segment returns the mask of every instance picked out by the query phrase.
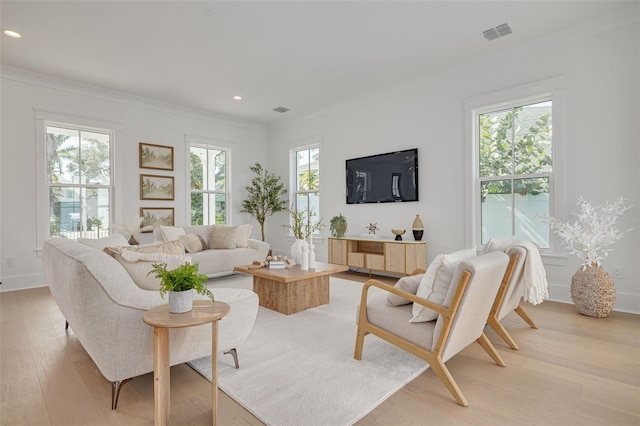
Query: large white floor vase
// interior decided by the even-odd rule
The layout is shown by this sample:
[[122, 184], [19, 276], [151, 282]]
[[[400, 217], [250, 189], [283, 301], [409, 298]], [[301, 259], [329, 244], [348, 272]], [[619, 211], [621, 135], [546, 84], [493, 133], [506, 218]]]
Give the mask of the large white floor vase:
[[185, 290], [186, 291], [174, 292], [172, 291], [168, 292], [169, 298], [169, 313], [183, 313], [191, 311], [193, 306], [193, 289]]
[[572, 277], [570, 290], [572, 299], [579, 313], [591, 317], [603, 318], [609, 315], [615, 303], [616, 297], [615, 284], [612, 278], [601, 266], [593, 265], [584, 268], [582, 265]]

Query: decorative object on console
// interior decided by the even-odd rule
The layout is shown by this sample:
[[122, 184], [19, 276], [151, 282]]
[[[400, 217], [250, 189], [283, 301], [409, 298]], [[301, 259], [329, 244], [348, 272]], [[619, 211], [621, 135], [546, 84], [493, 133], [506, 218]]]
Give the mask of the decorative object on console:
[[174, 171], [173, 147], [169, 146], [165, 146], [143, 143], [139, 143], [139, 167], [141, 168]]
[[330, 229], [332, 236], [339, 238], [344, 237], [346, 234], [348, 225], [346, 217], [344, 217], [341, 213], [337, 216], [334, 216], [330, 221]]
[[372, 234], [375, 236], [376, 231], [380, 229], [377, 227], [377, 223], [368, 223], [370, 224], [366, 227], [368, 230], [368, 234]]
[[415, 241], [421, 241], [422, 237], [423, 237], [424, 227], [423, 223], [419, 215], [416, 215], [416, 217], [413, 222], [412, 225], [412, 229]]
[[126, 239], [127, 238], [130, 245], [137, 245], [140, 243], [134, 238], [134, 233], [140, 228], [143, 218], [139, 216], [132, 219], [125, 217], [125, 223], [121, 225], [116, 224], [112, 224], [113, 230], [124, 235]]
[[624, 197], [618, 197], [614, 203], [606, 202], [602, 205], [593, 206], [581, 197], [577, 201], [581, 213], [573, 213], [579, 218], [573, 224], [562, 222], [558, 218], [542, 216], [542, 221], [549, 224], [551, 229], [564, 240], [565, 247], [569, 249], [569, 253], [577, 255], [583, 263], [572, 278], [570, 290], [572, 299], [579, 313], [588, 316], [602, 318], [609, 314], [615, 303], [615, 285], [613, 280], [601, 266], [601, 261], [605, 259], [611, 249], [606, 247], [621, 239], [630, 229], [620, 232], [617, 227], [618, 219], [633, 206], [624, 206]]
[[395, 240], [398, 241], [402, 241], [402, 235], [404, 235], [406, 231], [407, 230], [401, 229], [392, 229], [391, 231], [395, 236]]
[[192, 307], [193, 293], [194, 289], [198, 294], [207, 296], [214, 302], [214, 296], [205, 284], [208, 279], [206, 275], [198, 273], [198, 263], [191, 264], [185, 263], [172, 270], [167, 270], [167, 263], [155, 263], [149, 274], [153, 273], [161, 282], [159, 289], [160, 294], [163, 298], [168, 292], [169, 296], [169, 311], [172, 313], [182, 313], [191, 311]]
[[264, 223], [265, 223], [267, 216], [286, 210], [286, 205], [287, 201], [280, 198], [287, 192], [279, 177], [263, 168], [258, 162], [249, 168], [255, 175], [252, 180], [251, 185], [245, 187], [248, 193], [248, 198], [242, 201], [242, 207], [241, 212], [249, 214], [255, 218], [260, 225], [262, 241], [265, 241]]

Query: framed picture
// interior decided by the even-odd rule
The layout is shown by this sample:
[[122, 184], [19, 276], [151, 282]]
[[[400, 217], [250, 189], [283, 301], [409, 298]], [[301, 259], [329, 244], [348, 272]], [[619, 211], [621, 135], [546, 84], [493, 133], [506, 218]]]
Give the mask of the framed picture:
[[139, 167], [141, 168], [174, 171], [174, 164], [173, 147], [169, 146], [165, 146], [143, 143], [139, 143]]
[[142, 222], [141, 227], [152, 226], [174, 226], [174, 208], [140, 207], [140, 215], [142, 218]]
[[174, 200], [174, 177], [170, 176], [147, 175], [141, 174], [140, 177], [140, 200]]

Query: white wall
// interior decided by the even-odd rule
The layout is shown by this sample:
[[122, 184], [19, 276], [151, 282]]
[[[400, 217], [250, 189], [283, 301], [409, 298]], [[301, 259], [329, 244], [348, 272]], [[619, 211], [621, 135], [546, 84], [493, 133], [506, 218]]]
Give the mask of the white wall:
[[[381, 94], [308, 117], [271, 126], [269, 130], [269, 169], [277, 174], [288, 176], [288, 150], [313, 136], [321, 136], [321, 215], [327, 220], [341, 212], [348, 218], [350, 235], [364, 234], [369, 223], [377, 223], [381, 236], [391, 236], [391, 228], [406, 228], [409, 235], [413, 218], [419, 213], [424, 223], [429, 262], [438, 254], [463, 248], [466, 240], [465, 205], [465, 99], [558, 76], [563, 76], [565, 99], [564, 147], [565, 163], [554, 166], [565, 175], [564, 188], [557, 188], [565, 197], [565, 211], [556, 211], [554, 215], [568, 219], [579, 195], [598, 204], [622, 195], [638, 208], [640, 204], [640, 177], [638, 173], [639, 143], [639, 33], [637, 20], [631, 23], [612, 24], [603, 33], [578, 36], [576, 31], [550, 37], [494, 57], [472, 60], [457, 68], [434, 73], [419, 83], [394, 93]], [[414, 147], [419, 147], [420, 201], [415, 203], [368, 205], [345, 205], [344, 159]], [[640, 228], [637, 215], [623, 217], [621, 228], [637, 228], [617, 244], [604, 265], [609, 270], [612, 265], [623, 265], [625, 278], [615, 280], [618, 295], [615, 309], [640, 313], [639, 238]], [[571, 277], [579, 265], [578, 258], [561, 256], [546, 266], [552, 300], [570, 301], [569, 286]], [[279, 226], [287, 221], [287, 214], [280, 214], [267, 221], [269, 241], [276, 253], [287, 253], [292, 242]], [[317, 258], [327, 260], [327, 243], [317, 246]]]
[[[175, 207], [176, 224], [186, 224], [189, 219], [186, 203], [187, 178], [185, 134], [203, 142], [219, 143], [232, 148], [231, 223], [248, 223], [253, 219], [240, 213], [243, 189], [250, 181], [249, 166], [257, 161], [264, 162], [267, 150], [267, 133], [264, 125], [187, 109], [15, 70], [3, 67], [1, 83], [1, 110], [2, 114], [0, 170], [1, 205], [0, 216], [0, 278], [2, 291], [45, 285], [36, 234], [36, 222], [43, 214], [36, 209], [36, 142], [35, 109], [111, 123], [119, 129], [115, 144], [116, 155], [115, 172], [115, 223], [123, 223], [123, 218], [139, 216], [139, 207]], [[174, 172], [157, 172], [139, 169], [138, 164], [138, 142], [174, 146], [175, 163]], [[171, 175], [175, 177], [176, 193], [175, 201], [140, 201], [139, 196], [139, 173]], [[15, 259], [15, 267], [7, 267], [6, 259], [11, 257]], [[260, 238], [259, 229], [254, 225], [253, 237]]]

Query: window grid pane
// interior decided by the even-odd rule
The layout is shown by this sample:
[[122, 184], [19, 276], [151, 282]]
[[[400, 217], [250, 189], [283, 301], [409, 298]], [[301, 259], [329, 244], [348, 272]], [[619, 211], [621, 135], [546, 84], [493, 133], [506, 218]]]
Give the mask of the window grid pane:
[[191, 200], [191, 225], [226, 224], [227, 195], [226, 181], [227, 167], [227, 150], [221, 149], [191, 146], [190, 150]]

